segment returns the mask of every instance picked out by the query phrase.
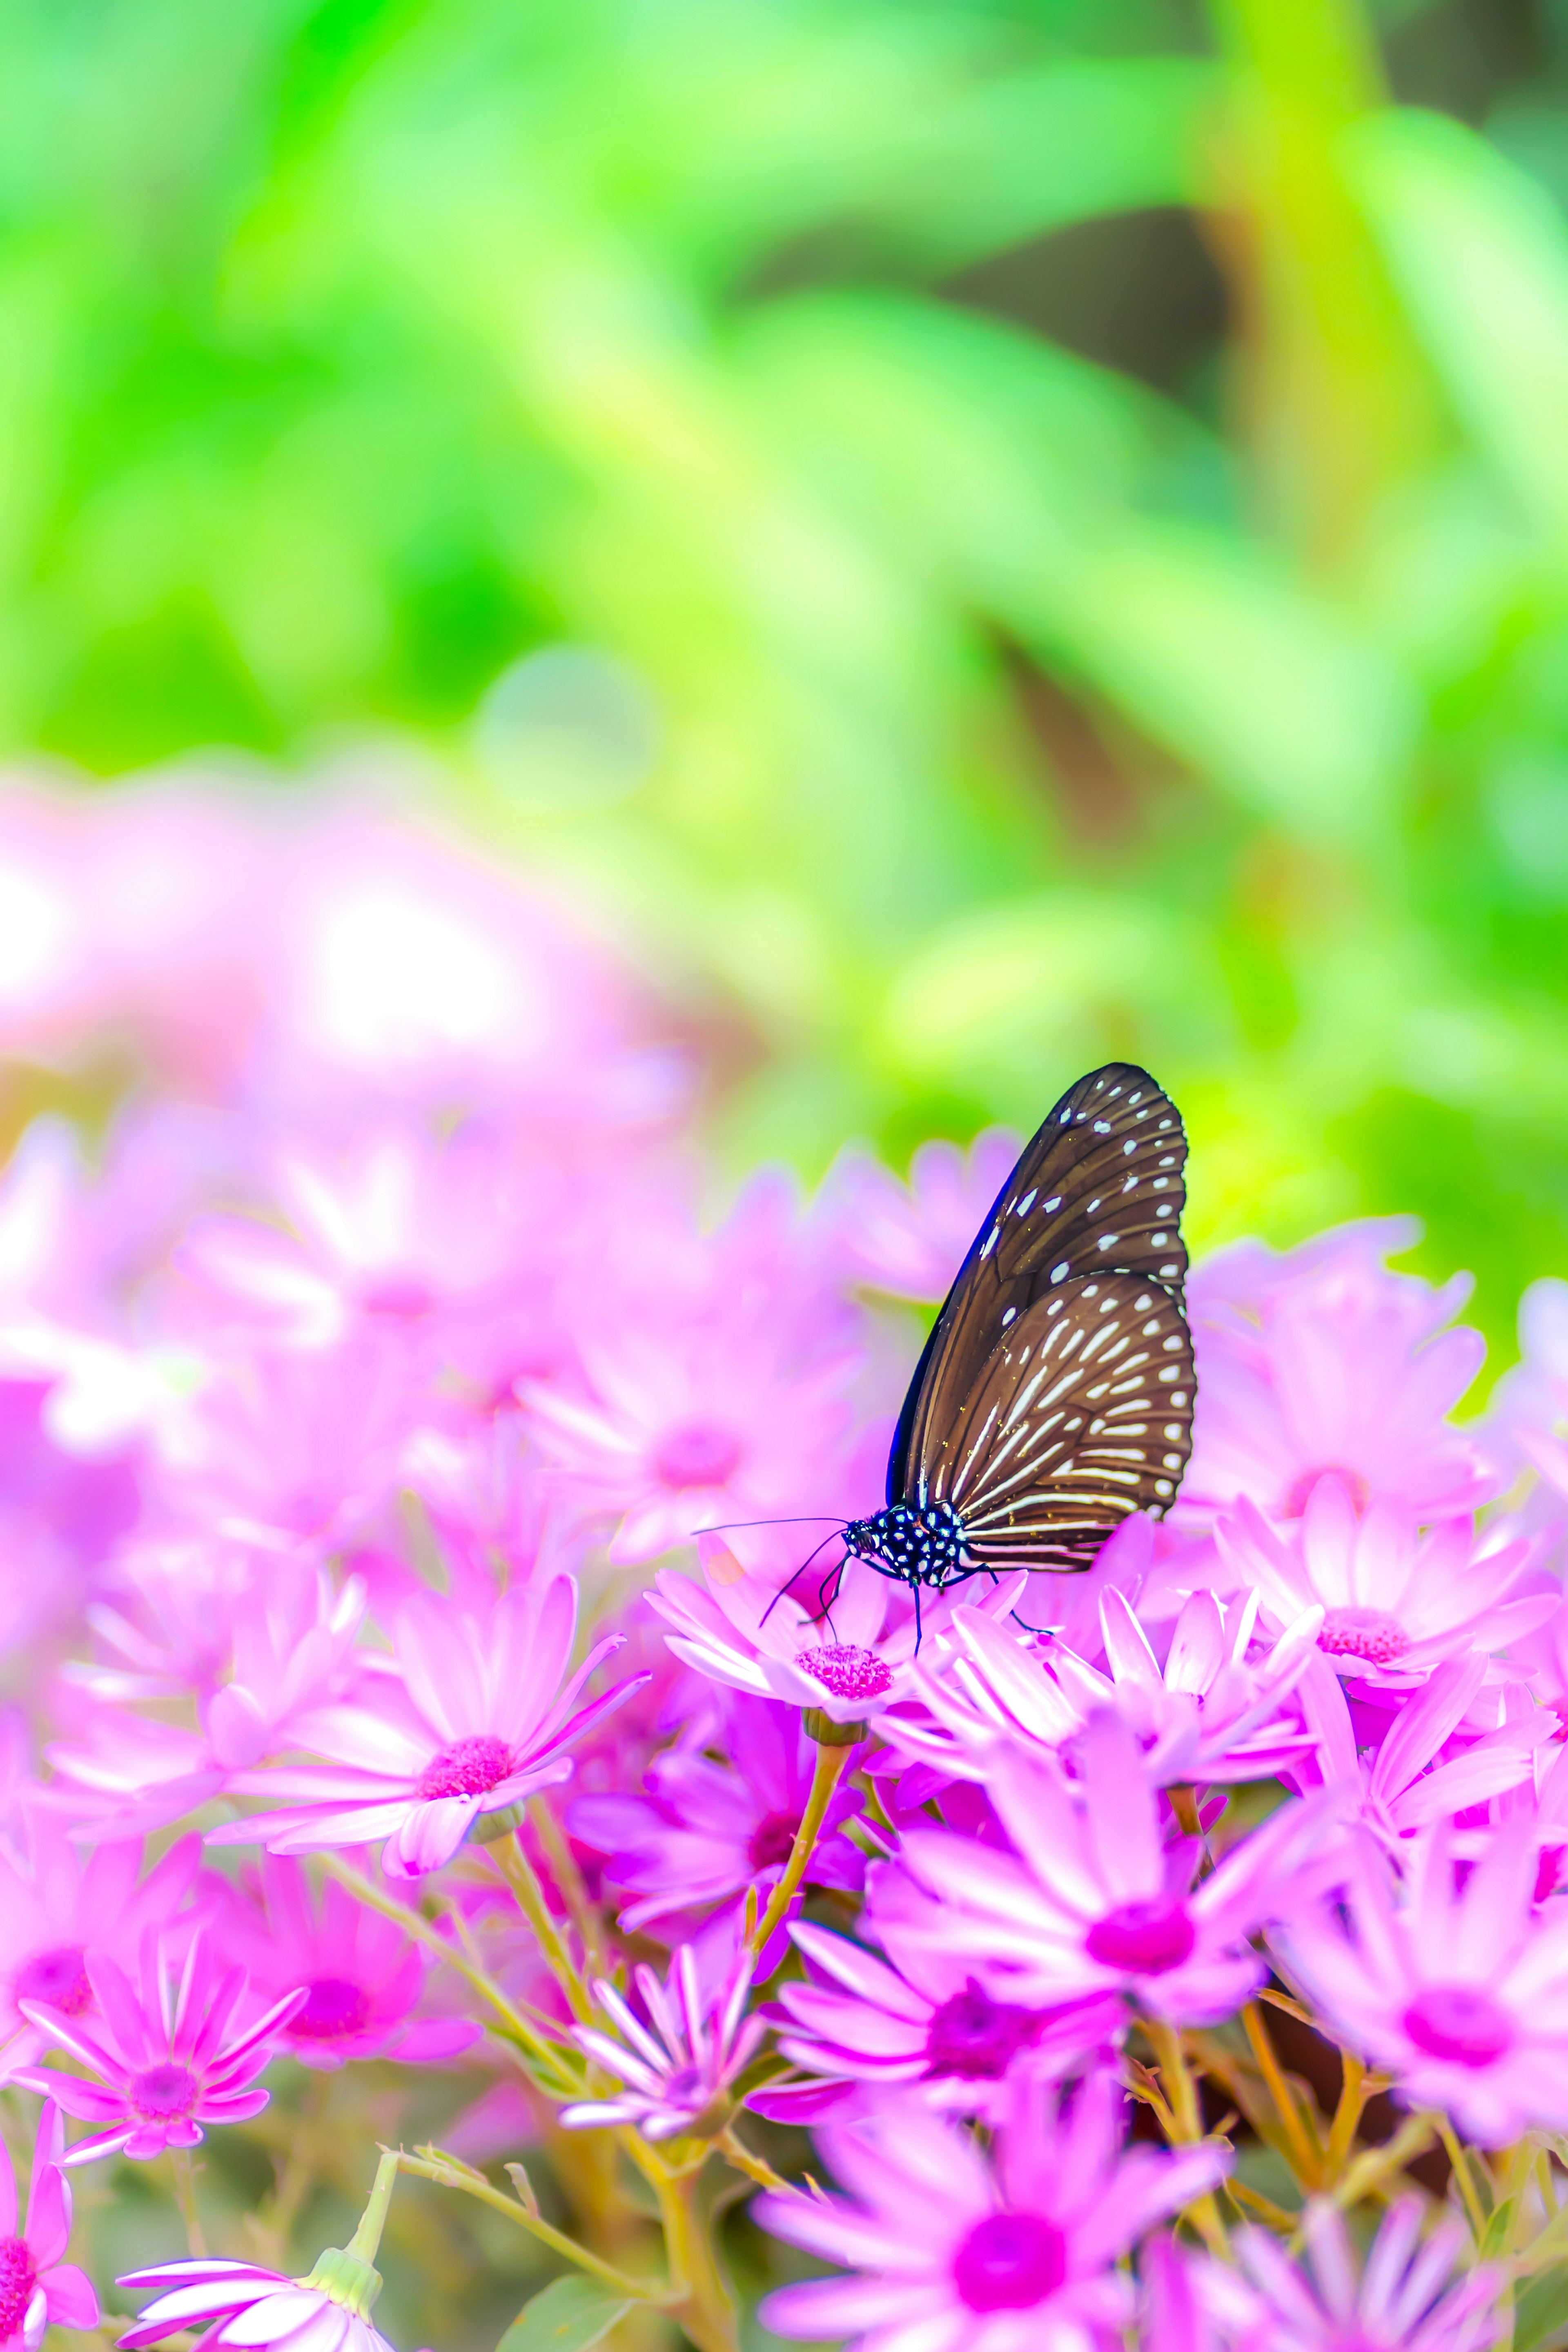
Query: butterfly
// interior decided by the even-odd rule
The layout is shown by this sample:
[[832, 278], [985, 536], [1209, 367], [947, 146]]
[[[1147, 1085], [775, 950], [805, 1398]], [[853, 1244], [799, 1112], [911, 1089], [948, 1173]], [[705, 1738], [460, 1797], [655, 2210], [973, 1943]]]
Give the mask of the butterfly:
[[1174, 1498], [1191, 1451], [1196, 1371], [1182, 1294], [1188, 1262], [1180, 1230], [1187, 1145], [1180, 1116], [1171, 1099], [1141, 1067], [1114, 1062], [1080, 1077], [1053, 1108], [1007, 1179], [973, 1241], [927, 1341], [905, 1398], [889, 1455], [886, 1507], [843, 1528], [845, 1551], [921, 1592], [984, 1571], [1088, 1569], [1107, 1537], [1134, 1510], [1160, 1517]]

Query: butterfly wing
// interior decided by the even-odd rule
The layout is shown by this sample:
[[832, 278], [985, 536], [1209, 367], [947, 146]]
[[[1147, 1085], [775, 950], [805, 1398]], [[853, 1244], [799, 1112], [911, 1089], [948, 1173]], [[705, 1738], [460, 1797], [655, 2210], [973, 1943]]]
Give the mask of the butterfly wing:
[[[1123, 1477], [1100, 1460], [1103, 1448], [1058, 1454], [1048, 1433], [1027, 1447], [1032, 1474], [1006, 1487], [1015, 1531], [1004, 1537], [1014, 1565], [1035, 1538], [1021, 1532], [1050, 1522], [1066, 1535], [1058, 1504], [1091, 1556], [1110, 1527], [1132, 1508], [1163, 1509], [1190, 1451], [1193, 1359], [1180, 1303], [1187, 1260], [1180, 1233], [1187, 1141], [1175, 1106], [1144, 1070], [1113, 1063], [1079, 1079], [1053, 1108], [996, 1198], [955, 1280], [910, 1385], [889, 1462], [888, 1500], [921, 1505], [947, 1491], [969, 1524], [969, 1507], [950, 1491], [955, 1463], [979, 1446], [1007, 1442], [1006, 1462], [1016, 1471], [1026, 1437], [1020, 1418], [1006, 1419], [1007, 1383], [1036, 1399], [1054, 1382], [1034, 1385], [1040, 1345], [1060, 1351], [1084, 1312], [1098, 1316], [1112, 1296], [1121, 1336], [1131, 1346], [1129, 1317], [1169, 1317], [1157, 1344], [1184, 1376], [1158, 1385], [1184, 1398], [1156, 1421], [1186, 1431], [1183, 1438], [1149, 1437], [1146, 1460], [1122, 1462]], [[984, 1461], [976, 1455], [966, 1472], [966, 1492], [974, 1496]], [[1050, 1484], [1054, 1467], [1069, 1459], [1059, 1497]], [[1059, 1358], [1063, 1373], [1079, 1360], [1077, 1343]], [[1066, 1410], [1054, 1428], [1062, 1433], [1074, 1412]], [[1083, 1287], [1093, 1280], [1102, 1286], [1087, 1300]], [[1173, 1474], [1164, 1456], [1181, 1457]]]
[[1120, 1272], [1069, 1280], [1037, 1299], [1010, 1324], [950, 1425], [937, 1434], [920, 1473], [921, 1503], [950, 1502], [963, 1518], [966, 1553], [978, 1567], [1085, 1568], [1112, 1528], [1135, 1509], [1162, 1512], [1173, 1496], [1191, 1452], [1194, 1390], [1190, 1336], [1177, 1298], [1159, 1283]]

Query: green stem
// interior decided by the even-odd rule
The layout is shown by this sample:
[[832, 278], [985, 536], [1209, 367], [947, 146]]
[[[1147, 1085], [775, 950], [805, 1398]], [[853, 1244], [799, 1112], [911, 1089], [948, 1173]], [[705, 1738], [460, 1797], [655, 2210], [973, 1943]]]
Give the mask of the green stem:
[[191, 2153], [188, 2148], [170, 2148], [175, 2200], [184, 2225], [190, 2254], [194, 2257], [205, 2257], [207, 2250], [197, 2202], [195, 2172]]
[[395, 2168], [468, 2194], [501, 2213], [563, 2258], [600, 2279], [617, 2293], [638, 2302], [667, 2305], [680, 2298], [682, 2287], [636, 2280], [582, 2246], [514, 2199], [495, 2188], [482, 2174], [437, 2148], [428, 2147], [413, 2156], [402, 2151], [384, 2151], [384, 2163], [389, 2155]]
[[[1205, 2137], [1196, 2084], [1189, 2069], [1179, 2033], [1168, 2022], [1146, 2017], [1141, 2020], [1142, 2030], [1155, 2052], [1166, 2101], [1174, 2126], [1173, 2144], [1197, 2146]], [[1205, 2191], [1185, 2210], [1211, 2251], [1220, 2261], [1233, 2260], [1213, 2191]]]
[[514, 1832], [487, 1849], [535, 1934], [542, 1953], [580, 2022], [592, 2023], [595, 2016], [591, 1997], [545, 1903], [541, 1885]]
[[591, 1975], [601, 1976], [606, 1973], [603, 1947], [602, 1921], [589, 1900], [585, 1885], [566, 1835], [544, 1798], [539, 1796], [528, 1801], [528, 1812], [581, 1941]]
[[733, 2305], [715, 2263], [711, 2233], [695, 2210], [696, 2172], [679, 2178], [665, 2176], [653, 2181], [659, 2202], [673, 2289], [679, 2284], [681, 2295], [672, 2307], [680, 2326], [700, 2352], [736, 2352], [737, 2343]]
[[812, 1786], [803, 1816], [795, 1833], [790, 1857], [752, 1937], [752, 1950], [760, 1955], [766, 1948], [802, 1881], [816, 1845], [831, 1798], [853, 1751], [847, 1747], [817, 1745]]
[[381, 2154], [371, 2194], [357, 2229], [346, 2251], [350, 2256], [374, 2266], [384, 2226], [400, 2163], [400, 2152], [383, 2149]]

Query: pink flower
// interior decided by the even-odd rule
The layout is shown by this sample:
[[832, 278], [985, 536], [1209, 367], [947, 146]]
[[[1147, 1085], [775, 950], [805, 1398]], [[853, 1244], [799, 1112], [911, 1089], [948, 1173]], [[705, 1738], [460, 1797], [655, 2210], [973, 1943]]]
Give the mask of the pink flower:
[[618, 1300], [601, 1321], [584, 1316], [576, 1381], [524, 1383], [521, 1390], [544, 1459], [561, 1472], [582, 1512], [617, 1520], [609, 1557], [619, 1565], [638, 1565], [687, 1542], [703, 1525], [854, 1507], [845, 1468], [852, 1416], [846, 1389], [859, 1362], [842, 1306], [812, 1284], [805, 1253], [781, 1227], [765, 1196], [743, 1202], [703, 1255], [700, 1278], [670, 1279], [668, 1297], [643, 1304]]
[[1128, 2020], [1117, 1993], [1095, 1993], [1047, 2009], [995, 1998], [975, 1976], [972, 1954], [910, 1942], [897, 1969], [849, 1938], [797, 1922], [791, 1935], [810, 1966], [809, 1979], [780, 1984], [779, 2049], [793, 2064], [823, 2080], [800, 2084], [767, 2085], [747, 2103], [773, 2120], [808, 2120], [843, 2105], [846, 2087], [921, 2085], [927, 2104], [998, 2121], [1011, 2102], [1011, 2077], [1020, 2065], [1058, 2075], [1085, 2054], [1120, 2039]]
[[1478, 1445], [1445, 1420], [1480, 1369], [1485, 1344], [1474, 1330], [1441, 1328], [1468, 1296], [1469, 1277], [1458, 1276], [1441, 1290], [1381, 1266], [1383, 1254], [1410, 1246], [1417, 1233], [1408, 1220], [1341, 1227], [1280, 1257], [1256, 1243], [1238, 1244], [1193, 1270], [1186, 1299], [1197, 1345], [1198, 1394], [1194, 1455], [1184, 1481], [1180, 1507], [1184, 1514], [1222, 1507], [1245, 1496], [1273, 1519], [1295, 1517], [1323, 1474], [1335, 1473], [1361, 1504], [1377, 1498], [1402, 1504], [1417, 1519], [1468, 1511], [1496, 1490], [1497, 1478]]
[[1457, 1889], [1452, 1832], [1445, 1823], [1418, 1838], [1408, 1852], [1403, 1895], [1384, 1858], [1364, 1834], [1352, 1844], [1341, 1906], [1332, 1912], [1302, 1906], [1270, 1938], [1295, 1982], [1303, 1987], [1331, 2034], [1392, 2076], [1410, 2104], [1445, 2108], [1464, 2134], [1491, 2147], [1511, 2142], [1533, 2124], [1559, 2131], [1568, 2126], [1568, 1919], [1531, 1911], [1538, 1862], [1535, 1825], [1523, 1819], [1503, 1825], [1460, 1889]]
[[[8, 2035], [0, 2056], [7, 2068], [37, 2058], [45, 2042], [21, 2012], [24, 2001], [42, 2002], [71, 2018], [94, 2008], [94, 1996], [87, 1969], [89, 1956], [135, 1948], [144, 1929], [168, 1929], [195, 1889], [201, 1847], [194, 1836], [178, 1842], [142, 1878], [143, 1848], [140, 1840], [104, 1844], [86, 1857], [57, 1817], [30, 1803], [24, 1805], [25, 1844], [21, 1853], [0, 1847], [0, 2032]], [[184, 1915], [194, 1928], [205, 1908], [200, 1905]]]
[[63, 2262], [70, 2233], [72, 2207], [71, 2192], [59, 2168], [65, 2138], [58, 2106], [47, 2101], [37, 2123], [26, 2222], [18, 2235], [16, 2181], [10, 2159], [0, 2160], [0, 2352], [18, 2345], [24, 2352], [38, 2352], [48, 2326], [81, 2330], [97, 2328], [100, 2319], [99, 2304], [90, 2281], [79, 2268]]
[[[572, 1834], [605, 1857], [605, 1874], [637, 1898], [621, 1913], [620, 1924], [628, 1933], [717, 1906], [736, 1906], [752, 1885], [763, 1907], [788, 1859], [811, 1788], [817, 1749], [801, 1729], [799, 1711], [778, 1701], [735, 1696], [723, 1711], [728, 1766], [682, 1744], [656, 1759], [645, 1774], [645, 1793], [580, 1798], [569, 1811]], [[841, 1784], [831, 1800], [807, 1873], [807, 1884], [858, 1891], [864, 1878], [864, 1858], [843, 1827], [862, 1807], [859, 1793]]]
[[268, 1854], [242, 1900], [237, 1894], [222, 1923], [224, 1949], [245, 1966], [252, 1991], [270, 2001], [302, 1985], [306, 1997], [278, 2032], [279, 2046], [308, 2068], [332, 2072], [350, 2061], [386, 2056], [406, 2063], [444, 2063], [480, 2040], [482, 2027], [459, 2017], [416, 2019], [412, 2015], [424, 1988], [426, 1965], [420, 1949], [388, 1919], [357, 1902], [342, 1885], [329, 1881], [315, 1898], [300, 1864]]
[[243, 1969], [234, 1968], [218, 1974], [208, 1932], [195, 1936], [178, 1978], [170, 1970], [159, 1938], [150, 1930], [142, 1938], [140, 1997], [120, 1968], [105, 1958], [89, 1958], [87, 1972], [103, 2020], [91, 2032], [76, 2018], [39, 2002], [23, 2001], [23, 2012], [47, 2040], [83, 2064], [96, 2081], [51, 2070], [18, 2070], [15, 2080], [58, 2101], [68, 2115], [102, 2127], [73, 2146], [63, 2160], [69, 2167], [119, 2151], [138, 2161], [201, 2143], [204, 2125], [244, 2121], [268, 2105], [268, 2093], [248, 2087], [270, 2058], [278, 2033], [307, 1997], [300, 1988], [241, 2028], [235, 2014], [246, 1988]]
[[385, 1841], [381, 1862], [390, 1876], [415, 1877], [448, 1862], [480, 1815], [504, 1811], [571, 1774], [571, 1742], [625, 1698], [632, 1685], [623, 1684], [573, 1713], [588, 1676], [621, 1644], [617, 1635], [596, 1643], [575, 1674], [565, 1676], [576, 1629], [576, 1588], [572, 1579], [557, 1578], [541, 1590], [512, 1590], [498, 1601], [488, 1620], [459, 1616], [433, 1594], [421, 1593], [403, 1604], [394, 1632], [399, 1682], [387, 1684], [375, 1709], [348, 1705], [321, 1708], [297, 1725], [298, 1740], [328, 1763], [236, 1775], [232, 1786], [246, 1793], [283, 1795], [296, 1802], [209, 1832], [209, 1843], [264, 1843], [272, 1853], [294, 1854]]
[[[670, 1649], [687, 1664], [730, 1687], [812, 1708], [842, 1724], [877, 1716], [910, 1695], [917, 1665], [914, 1612], [901, 1589], [862, 1562], [840, 1558], [810, 1569], [791, 1591], [752, 1574], [717, 1537], [704, 1537], [699, 1548], [707, 1590], [672, 1570], [658, 1573], [649, 1604], [677, 1630], [667, 1637]], [[1016, 1605], [1027, 1579], [1015, 1574], [997, 1586], [973, 1614]], [[922, 1611], [922, 1643], [935, 1641], [952, 1605], [940, 1595]]]
[[341, 2294], [238, 2261], [204, 2257], [158, 2265], [121, 2276], [116, 2284], [131, 2291], [162, 2290], [117, 2341], [121, 2352], [133, 2352], [195, 2327], [205, 2330], [198, 2340], [208, 2352], [258, 2352], [272, 2346], [287, 2352], [392, 2352], [392, 2347], [361, 2310], [345, 2304]]
[[564, 2107], [558, 2119], [569, 2129], [628, 2124], [654, 2142], [685, 2133], [711, 2115], [716, 2129], [737, 2077], [744, 2072], [767, 2030], [763, 2019], [745, 2014], [755, 1966], [754, 1955], [742, 1950], [721, 1979], [705, 1993], [692, 1946], [681, 1946], [664, 1982], [645, 1964], [632, 1971], [642, 2018], [614, 1986], [600, 1979], [594, 1987], [595, 1999], [616, 2032], [574, 2026], [574, 2038], [593, 2060], [626, 2086], [620, 2093]]
[[1242, 2340], [1258, 2352], [1482, 2352], [1497, 2341], [1502, 2273], [1485, 2263], [1454, 2279], [1468, 2233], [1456, 2217], [1440, 2220], [1423, 2241], [1424, 2200], [1409, 2195], [1391, 2204], [1360, 2268], [1342, 2214], [1327, 2200], [1309, 2200], [1302, 2217], [1310, 2266], [1297, 2266], [1276, 2240], [1253, 2227], [1241, 2230], [1235, 2242], [1241, 2263], [1256, 2292], [1258, 2304]]
[[1008, 1129], [988, 1129], [976, 1138], [967, 1156], [952, 1141], [925, 1142], [914, 1152], [906, 1186], [861, 1146], [841, 1152], [824, 1183], [816, 1213], [831, 1251], [848, 1279], [897, 1297], [933, 1302], [942, 1299], [1018, 1156], [1022, 1141]]
[[764, 2227], [788, 2242], [845, 2266], [851, 2275], [788, 2286], [766, 2298], [760, 2316], [775, 2332], [799, 2339], [845, 2338], [881, 2352], [1111, 2352], [1131, 2315], [1132, 2287], [1112, 2266], [1150, 2224], [1192, 2200], [1220, 2178], [1224, 2159], [1211, 2147], [1168, 2155], [1121, 2147], [1121, 2092], [1106, 2074], [1093, 2074], [1069, 2100], [1053, 2100], [1039, 2083], [1026, 2081], [992, 2158], [971, 2136], [913, 2101], [889, 2101], [872, 2116], [819, 2133], [826, 2160], [851, 2195], [822, 2200], [769, 2194], [752, 2210]]
[[952, 1607], [950, 1640], [921, 1653], [917, 1687], [929, 1718], [897, 1713], [879, 1727], [891, 1745], [959, 1778], [985, 1780], [998, 1739], [1028, 1752], [1055, 1751], [1074, 1737], [1091, 1714], [1110, 1709], [1135, 1732], [1150, 1784], [1211, 1783], [1270, 1778], [1312, 1745], [1288, 1700], [1310, 1658], [1321, 1612], [1310, 1608], [1282, 1633], [1264, 1658], [1248, 1659], [1258, 1600], [1226, 1605], [1205, 1590], [1188, 1595], [1169, 1634], [1163, 1664], [1129, 1601], [1110, 1586], [1100, 1594], [1100, 1618], [1108, 1671], [1102, 1674], [1061, 1641], [1019, 1639], [995, 1610]]
[[1280, 1808], [1194, 1886], [1198, 1841], [1170, 1836], [1162, 1822], [1160, 1801], [1142, 1775], [1134, 1735], [1108, 1712], [1091, 1718], [1077, 1744], [1083, 1779], [1074, 1785], [1058, 1768], [1000, 1749], [988, 1787], [1013, 1852], [931, 1828], [907, 1833], [896, 1862], [873, 1874], [866, 1924], [899, 1967], [917, 1951], [942, 1950], [964, 1957], [991, 1993], [1011, 2000], [1053, 2004], [1098, 1992], [1120, 1991], [1155, 2014], [1178, 2023], [1216, 2022], [1247, 1998], [1264, 1972], [1246, 1939], [1275, 1909], [1322, 1834], [1329, 1798]]
[[1300, 1687], [1306, 1722], [1318, 1751], [1310, 1769], [1300, 1762], [1291, 1768], [1291, 1779], [1362, 1788], [1362, 1819], [1377, 1837], [1392, 1846], [1424, 1827], [1468, 1811], [1532, 1781], [1542, 1748], [1555, 1738], [1558, 1718], [1535, 1704], [1518, 1685], [1507, 1685], [1497, 1696], [1516, 1702], [1521, 1712], [1477, 1737], [1466, 1718], [1487, 1680], [1488, 1660], [1475, 1654], [1446, 1660], [1396, 1713], [1373, 1754], [1360, 1751], [1342, 1684], [1321, 1654], [1312, 1659]]
[[1406, 1507], [1377, 1502], [1361, 1516], [1341, 1478], [1324, 1475], [1311, 1489], [1300, 1521], [1288, 1536], [1273, 1529], [1245, 1496], [1216, 1529], [1222, 1555], [1234, 1572], [1259, 1592], [1268, 1620], [1289, 1624], [1313, 1603], [1326, 1612], [1316, 1642], [1339, 1673], [1375, 1685], [1406, 1688], [1426, 1676], [1439, 1660], [1473, 1648], [1493, 1652], [1542, 1625], [1560, 1603], [1561, 1594], [1536, 1594], [1510, 1602], [1503, 1597], [1529, 1561], [1530, 1547], [1477, 1535], [1469, 1519], [1451, 1518], [1423, 1535]]

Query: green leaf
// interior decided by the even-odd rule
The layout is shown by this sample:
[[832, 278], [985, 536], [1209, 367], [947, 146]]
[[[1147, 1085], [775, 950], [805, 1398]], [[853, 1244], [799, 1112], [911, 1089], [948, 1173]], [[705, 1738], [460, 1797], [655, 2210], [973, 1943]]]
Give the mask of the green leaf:
[[497, 2352], [589, 2352], [632, 2306], [629, 2299], [588, 2275], [574, 2273], [558, 2278], [530, 2301], [501, 2338]]
[[1481, 2262], [1492, 2261], [1501, 2255], [1507, 2247], [1519, 2201], [1517, 2198], [1511, 2198], [1500, 2204], [1489, 2217], [1477, 2251], [1477, 2261]]

